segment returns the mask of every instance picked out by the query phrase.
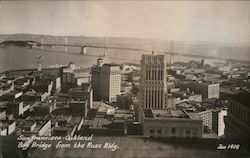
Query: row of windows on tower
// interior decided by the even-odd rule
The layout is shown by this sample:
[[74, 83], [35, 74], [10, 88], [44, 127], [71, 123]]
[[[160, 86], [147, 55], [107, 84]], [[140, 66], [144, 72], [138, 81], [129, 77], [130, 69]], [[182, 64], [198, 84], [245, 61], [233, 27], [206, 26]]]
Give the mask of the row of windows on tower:
[[152, 108], [152, 107], [157, 109], [161, 109], [162, 104], [164, 104], [164, 99], [166, 99], [162, 96], [164, 95], [162, 90], [146, 90], [145, 93], [146, 91], [145, 97], [146, 95], [145, 102], [146, 108]]
[[244, 122], [249, 124], [250, 122], [250, 112], [247, 112], [247, 110], [244, 110], [246, 109], [240, 106], [235, 105], [234, 106], [232, 102], [229, 106], [229, 110], [228, 111], [229, 113], [233, 113], [234, 115], [235, 116]]
[[114, 71], [114, 70], [109, 73], [112, 75], [120, 75], [121, 73], [121, 71], [120, 70]]
[[163, 70], [147, 70], [146, 73], [146, 80], [163, 80]]
[[148, 56], [144, 59], [144, 63], [151, 64], [163, 64], [164, 62], [164, 57], [160, 56], [154, 56], [156, 57]]

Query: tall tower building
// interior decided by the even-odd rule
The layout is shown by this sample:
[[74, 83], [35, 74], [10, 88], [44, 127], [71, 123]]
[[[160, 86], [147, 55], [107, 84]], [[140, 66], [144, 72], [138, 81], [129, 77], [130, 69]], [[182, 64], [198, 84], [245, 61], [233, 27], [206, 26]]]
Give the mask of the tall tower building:
[[115, 102], [117, 99], [117, 95], [121, 94], [120, 93], [121, 87], [121, 73], [120, 66], [115, 64], [105, 64], [101, 67], [100, 80], [100, 93], [101, 99], [106, 100], [104, 101]]
[[101, 100], [100, 93], [100, 81], [101, 81], [100, 79], [101, 69], [103, 61], [103, 60], [100, 56], [97, 61], [97, 65], [93, 66], [91, 71], [92, 77], [92, 81], [93, 95], [93, 99], [94, 101], [98, 101]]
[[141, 64], [141, 72], [140, 93], [140, 103], [142, 108], [163, 109], [165, 109], [167, 104], [167, 93], [166, 72], [166, 63], [165, 56], [163, 55], [154, 55], [152, 52], [152, 55], [142, 55]]

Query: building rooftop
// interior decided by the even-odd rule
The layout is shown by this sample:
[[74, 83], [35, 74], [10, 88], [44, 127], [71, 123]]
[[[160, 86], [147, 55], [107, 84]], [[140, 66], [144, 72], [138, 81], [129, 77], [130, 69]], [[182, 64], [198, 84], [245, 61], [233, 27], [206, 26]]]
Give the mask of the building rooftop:
[[188, 112], [185, 110], [157, 110], [147, 109], [143, 109], [144, 114], [145, 118], [149, 118], [162, 119], [190, 119], [199, 120], [201, 119], [197, 113], [193, 112]]
[[68, 121], [66, 122], [71, 121], [69, 120], [73, 117], [71, 116], [61, 115], [57, 115], [56, 118], [58, 121]]
[[69, 90], [69, 93], [80, 93], [89, 92], [87, 90], [80, 88], [82, 87], [76, 87], [78, 88], [73, 88]]
[[106, 113], [107, 109], [116, 109], [114, 107], [105, 103], [101, 101], [94, 101], [93, 103], [93, 107], [94, 109], [98, 109], [98, 111], [105, 111]]
[[6, 101], [0, 101], [0, 107], [2, 107], [6, 106], [8, 102]]
[[103, 127], [103, 125], [107, 125], [111, 123], [112, 123], [112, 122], [105, 118], [96, 118], [93, 120], [83, 120], [83, 126], [96, 127]]
[[25, 120], [32, 121], [44, 121], [45, 120], [43, 116], [30, 116]]
[[107, 66], [111, 67], [112, 66], [121, 66], [118, 64], [112, 63], [106, 64], [108, 63], [104, 64], [103, 65], [103, 66]]
[[71, 125], [76, 125], [84, 118], [76, 116], [71, 116], [73, 117], [69, 120], [68, 124]]
[[32, 106], [35, 107], [47, 107], [52, 106], [55, 104], [52, 102], [37, 102]]
[[37, 92], [33, 90], [31, 91], [24, 92], [26, 93], [23, 95], [32, 96], [38, 96], [42, 94]]
[[161, 118], [188, 118], [188, 116], [184, 111], [180, 110], [153, 110], [153, 113], [156, 117]]
[[53, 131], [56, 132], [63, 132], [64, 134], [62, 135], [68, 135], [69, 134], [75, 129], [74, 126], [65, 126], [61, 127], [62, 126], [53, 128]]

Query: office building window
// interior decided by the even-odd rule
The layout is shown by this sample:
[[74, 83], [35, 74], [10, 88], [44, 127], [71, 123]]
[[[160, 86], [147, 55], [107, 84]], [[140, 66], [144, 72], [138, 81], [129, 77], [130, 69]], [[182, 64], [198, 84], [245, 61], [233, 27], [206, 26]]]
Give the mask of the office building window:
[[169, 129], [167, 128], [165, 128], [165, 134], [168, 135]]
[[190, 128], [186, 128], [186, 136], [190, 136]]
[[155, 130], [152, 128], [150, 130], [150, 135], [154, 135]]
[[198, 135], [198, 129], [197, 128], [193, 128], [193, 135], [196, 136]]
[[158, 135], [162, 134], [162, 129], [160, 128], [157, 129], [157, 133]]
[[173, 136], [174, 135], [176, 134], [176, 128], [174, 126], [171, 131]]

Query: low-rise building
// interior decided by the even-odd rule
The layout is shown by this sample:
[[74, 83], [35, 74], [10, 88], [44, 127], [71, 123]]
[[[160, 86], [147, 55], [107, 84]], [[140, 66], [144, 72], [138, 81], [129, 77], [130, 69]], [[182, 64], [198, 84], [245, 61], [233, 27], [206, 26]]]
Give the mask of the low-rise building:
[[203, 126], [205, 126], [209, 128], [209, 130], [212, 130], [212, 115], [213, 109], [205, 109], [199, 108], [201, 109], [197, 110], [197, 114], [202, 118], [203, 122]]
[[0, 108], [0, 120], [5, 118], [6, 116], [6, 109], [4, 108]]
[[149, 137], [202, 137], [203, 129], [202, 124], [202, 120], [196, 113], [192, 112], [188, 112], [184, 110], [168, 110], [170, 111], [164, 110], [163, 110], [142, 109], [142, 113], [141, 120], [143, 127], [143, 135]]
[[197, 83], [199, 84], [195, 84], [194, 91], [197, 93], [202, 94], [202, 97], [205, 98], [219, 98], [219, 93], [220, 85], [218, 83], [214, 84], [204, 83]]
[[16, 122], [13, 120], [1, 120], [0, 123], [0, 128], [2, 129], [6, 129], [6, 134], [5, 131], [3, 131], [3, 133], [0, 135], [4, 135], [4, 133], [7, 135], [10, 135], [15, 131], [16, 127]]
[[69, 104], [70, 113], [73, 115], [77, 115], [86, 117], [87, 116], [88, 108], [88, 101], [70, 101]]
[[1, 96], [0, 99], [0, 100], [5, 101], [13, 101], [17, 99], [22, 96], [23, 92], [21, 91], [14, 91], [16, 90], [12, 91]]
[[39, 101], [41, 102], [48, 98], [50, 95], [48, 92], [42, 92], [44, 93], [40, 92], [36, 92], [35, 90], [30, 90], [32, 91], [28, 91], [22, 95], [22, 100], [25, 101], [29, 102], [34, 101]]
[[220, 86], [220, 84], [218, 83], [211, 83], [203, 82], [205, 83], [197, 82], [185, 82], [187, 83], [183, 83], [179, 84], [180, 89], [185, 91], [185, 90], [189, 89], [191, 91], [189, 92], [194, 92], [198, 94], [202, 94], [202, 99], [211, 98], [219, 98]]
[[43, 120], [45, 121], [35, 122], [31, 122], [26, 124], [28, 125], [23, 126], [27, 129], [22, 131], [22, 134], [27, 135], [29, 136], [34, 135], [42, 136], [51, 135], [51, 120]]
[[24, 104], [24, 102], [9, 102], [7, 106], [7, 112], [9, 113], [13, 113], [15, 117], [25, 114], [23, 113], [25, 112], [30, 108], [30, 104]]
[[52, 112], [56, 109], [56, 103], [54, 102], [36, 102], [32, 107], [34, 110], [35, 115], [37, 116], [42, 115], [46, 115]]

